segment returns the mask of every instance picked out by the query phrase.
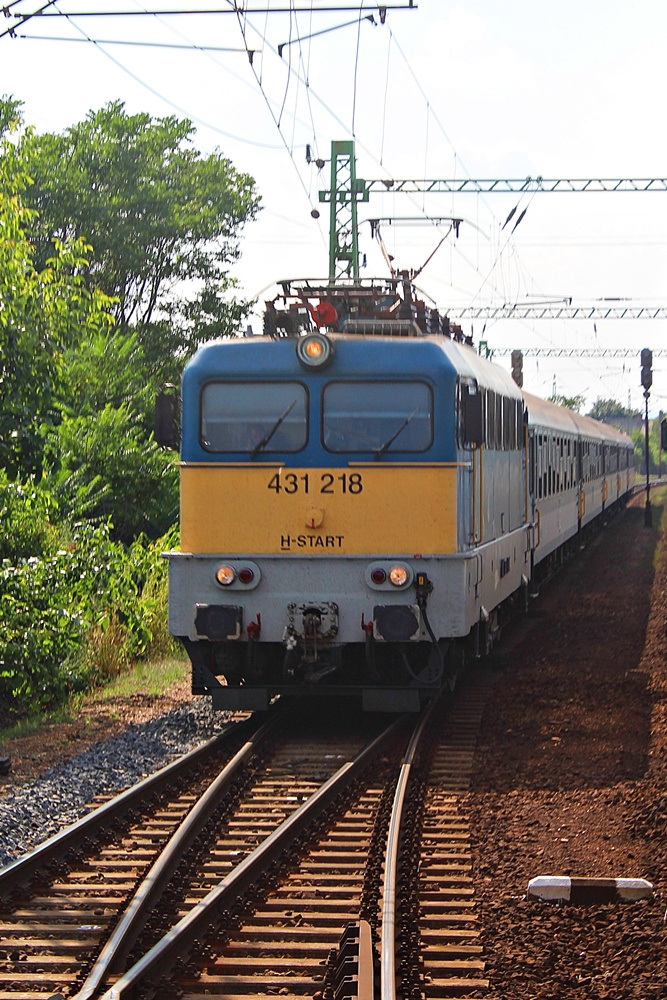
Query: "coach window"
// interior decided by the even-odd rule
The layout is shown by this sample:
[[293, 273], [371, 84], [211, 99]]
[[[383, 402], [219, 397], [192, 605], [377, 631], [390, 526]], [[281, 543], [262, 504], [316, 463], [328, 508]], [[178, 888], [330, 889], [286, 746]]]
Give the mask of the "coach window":
[[487, 448], [495, 449], [495, 439], [496, 435], [495, 426], [496, 415], [495, 404], [495, 392], [489, 389], [486, 394], [486, 442]]
[[508, 397], [503, 397], [502, 401], [503, 417], [503, 425], [502, 448], [505, 450], [509, 450], [510, 446], [510, 406], [512, 401]]
[[496, 449], [501, 450], [503, 446], [503, 397], [499, 394], [495, 394], [495, 430], [496, 434], [495, 441], [495, 445]]
[[298, 452], [306, 446], [308, 435], [308, 395], [305, 386], [297, 382], [221, 382], [215, 381], [204, 386], [201, 397], [200, 439], [203, 449], [212, 452], [240, 452], [248, 455]]
[[329, 451], [338, 453], [355, 452], [424, 452], [433, 444], [432, 391], [426, 383], [415, 381], [350, 381], [346, 382], [331, 382], [325, 386], [322, 401], [322, 436], [324, 447]]

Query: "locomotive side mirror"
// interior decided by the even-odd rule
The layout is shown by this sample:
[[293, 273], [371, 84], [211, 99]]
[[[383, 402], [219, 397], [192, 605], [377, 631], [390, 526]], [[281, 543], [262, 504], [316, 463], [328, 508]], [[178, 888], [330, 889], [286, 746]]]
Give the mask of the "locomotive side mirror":
[[156, 398], [154, 432], [156, 442], [162, 447], [167, 447], [173, 449], [178, 449], [180, 440], [178, 413], [178, 399], [175, 391], [160, 391]]

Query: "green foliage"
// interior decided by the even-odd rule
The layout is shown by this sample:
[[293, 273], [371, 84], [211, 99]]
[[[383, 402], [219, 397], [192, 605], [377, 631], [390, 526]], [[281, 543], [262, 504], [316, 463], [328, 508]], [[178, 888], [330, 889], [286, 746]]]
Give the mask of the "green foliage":
[[12, 131], [14, 131], [21, 125], [23, 118], [21, 109], [24, 103], [7, 95], [3, 95], [0, 99], [0, 137]]
[[0, 470], [0, 559], [14, 562], [34, 556], [52, 555], [58, 547], [58, 532], [54, 525], [59, 519], [59, 506], [56, 499], [47, 490], [29, 482], [25, 484], [10, 480], [4, 471]]
[[140, 423], [126, 403], [116, 409], [107, 404], [93, 419], [90, 415], [63, 416], [62, 422], [51, 434], [49, 444], [58, 462], [58, 468], [53, 475], [59, 485], [77, 476], [79, 484], [98, 489], [96, 496], [88, 506], [88, 516], [98, 519], [110, 518], [116, 537], [128, 543], [143, 532], [154, 538], [164, 533], [174, 522], [177, 516], [178, 498], [177, 470], [171, 454], [160, 449], [152, 439], [146, 439]]
[[62, 411], [93, 417], [107, 405], [117, 409], [123, 405], [130, 406], [134, 412], [144, 414], [152, 413], [155, 393], [151, 384], [150, 369], [135, 331], [123, 331], [116, 328], [106, 331], [95, 330], [88, 334], [83, 334], [76, 344], [69, 347], [63, 353], [60, 389]]
[[233, 283], [227, 270], [238, 255], [241, 227], [258, 213], [259, 201], [252, 178], [237, 171], [219, 152], [204, 157], [193, 148], [191, 122], [126, 113], [121, 103], [111, 104], [60, 134], [38, 135], [23, 126], [20, 100], [0, 98], [0, 623], [0, 712], [19, 714], [58, 707], [71, 694], [115, 675], [134, 659], [173, 651], [166, 625], [166, 565], [159, 552], [175, 540], [154, 541], [176, 522], [178, 501], [175, 455], [158, 449], [152, 435], [154, 397], [164, 381], [177, 382], [186, 355], [207, 338], [235, 333], [249, 305], [232, 297]]
[[109, 336], [97, 333], [64, 354], [63, 393], [67, 400], [76, 400], [76, 405], [63, 405], [60, 423], [49, 431], [46, 442], [46, 460], [51, 484], [68, 508], [79, 515], [97, 519], [111, 518], [114, 536], [128, 543], [144, 532], [154, 539], [163, 533], [176, 521], [178, 509], [178, 478], [173, 453], [160, 449], [153, 440], [152, 431], [155, 392], [136, 333], [116, 330]]
[[193, 124], [170, 116], [154, 120], [147, 114], [127, 115], [122, 102], [112, 102], [60, 134], [31, 135], [27, 143], [28, 166], [34, 181], [29, 193], [29, 205], [37, 211], [30, 228], [38, 263], [50, 257], [57, 240], [85, 238], [94, 248], [88, 280], [115, 298], [114, 315], [121, 328], [133, 324], [148, 356], [161, 360], [193, 350], [215, 328], [229, 330], [244, 304], [228, 303], [226, 294], [233, 285], [227, 267], [239, 256], [238, 235], [244, 223], [258, 213], [259, 201], [251, 176], [237, 172], [229, 161], [217, 151], [205, 157], [192, 147]]
[[641, 415], [639, 411], [634, 411], [624, 406], [616, 400], [611, 398], [603, 398], [599, 397], [595, 402], [587, 415], [597, 420], [604, 422], [616, 421], [620, 419], [624, 419], [633, 418]]
[[555, 393], [549, 397], [549, 401], [558, 405], [572, 410], [575, 412], [579, 413], [585, 401], [585, 395], [577, 395], [569, 397]]
[[0, 363], [0, 466], [15, 474], [40, 472], [42, 459], [43, 427], [57, 420], [57, 394], [63, 351], [82, 336], [108, 327], [110, 318], [106, 310], [110, 302], [101, 292], [87, 289], [82, 274], [86, 264], [84, 241], [56, 242], [53, 254], [39, 272], [33, 264], [33, 250], [24, 231], [34, 222], [34, 213], [26, 207], [23, 200], [29, 185], [21, 144], [15, 145], [4, 139], [0, 144]]
[[[15, 537], [11, 558], [4, 558], [0, 566], [0, 619], [4, 625], [0, 634], [0, 703], [15, 714], [57, 708], [71, 694], [114, 676], [130, 660], [148, 656], [155, 645], [161, 655], [167, 647], [164, 596], [166, 565], [159, 555], [163, 547], [173, 543], [173, 537], [154, 544], [141, 537], [128, 548], [111, 539], [108, 525], [77, 524], [70, 531], [62, 525], [58, 534], [52, 526], [37, 538], [30, 516], [19, 517], [16, 499], [21, 489], [30, 500], [30, 511], [52, 512], [57, 506], [44, 487], [11, 484], [4, 480], [1, 485], [3, 519], [13, 526]], [[22, 554], [31, 547], [40, 553], [26, 558]]]
[[73, 533], [71, 541], [51, 555], [19, 560], [15, 566], [7, 559], [0, 568], [0, 603], [3, 631], [0, 652], [0, 699], [12, 707], [52, 708], [61, 703], [69, 692], [84, 688], [88, 679], [82, 665], [76, 662], [76, 654], [84, 642], [87, 629], [107, 618], [109, 605], [120, 600], [127, 604], [128, 597], [120, 588], [127, 583], [127, 573], [122, 572], [122, 550], [109, 541], [107, 528], [82, 526]]
[[[657, 475], [659, 471], [667, 469], [667, 454], [660, 447], [660, 420], [649, 421], [649, 469], [650, 475]], [[630, 432], [634, 443], [634, 457], [636, 470], [642, 475], [646, 476], [646, 450], [645, 427], [642, 423], [641, 428], [636, 428]]]

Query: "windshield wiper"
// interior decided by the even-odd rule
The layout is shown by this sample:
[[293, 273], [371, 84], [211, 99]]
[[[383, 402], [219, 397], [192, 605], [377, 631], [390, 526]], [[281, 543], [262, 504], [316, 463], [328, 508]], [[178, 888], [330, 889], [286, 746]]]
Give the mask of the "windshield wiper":
[[280, 426], [296, 404], [298, 399], [294, 399], [280, 416], [269, 431], [254, 448], [250, 453], [250, 458], [254, 459], [260, 451], [264, 449]]
[[399, 427], [395, 433], [374, 453], [375, 460], [379, 460], [382, 455], [391, 445], [412, 420], [419, 411], [421, 406], [417, 406], [415, 409], [405, 420]]

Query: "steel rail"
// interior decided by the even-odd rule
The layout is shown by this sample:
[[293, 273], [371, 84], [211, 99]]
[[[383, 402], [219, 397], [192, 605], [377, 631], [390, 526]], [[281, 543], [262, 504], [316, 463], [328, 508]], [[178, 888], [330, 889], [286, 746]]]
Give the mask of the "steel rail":
[[71, 1000], [92, 1000], [111, 973], [122, 971], [122, 963], [136, 941], [151, 911], [163, 893], [187, 849], [201, 832], [220, 802], [220, 797], [242, 767], [280, 720], [282, 714], [260, 727], [227, 764], [194, 805], [154, 862], [146, 876], [139, 885], [110, 937], [106, 943], [84, 983]]
[[229, 907], [237, 896], [256, 880], [267, 866], [291, 845], [307, 826], [320, 815], [354, 778], [365, 769], [393, 738], [404, 721], [402, 716], [356, 755], [352, 761], [348, 761], [274, 831], [187, 914], [144, 956], [103, 995], [102, 1000], [128, 1000], [139, 996], [139, 987], [156, 986], [156, 981], [169, 972], [174, 962], [189, 950], [193, 942], [202, 943], [208, 930], [217, 920], [224, 909]]
[[398, 865], [400, 839], [405, 801], [411, 775], [411, 771], [419, 744], [426, 728], [443, 696], [445, 689], [435, 698], [416, 726], [405, 754], [396, 785], [392, 813], [388, 829], [383, 890], [383, 899], [381, 933], [380, 989], [381, 1000], [396, 1000], [395, 936]]
[[70, 850], [123, 816], [150, 795], [154, 794], [185, 772], [197, 761], [206, 759], [214, 753], [217, 748], [238, 732], [237, 727], [252, 727], [251, 718], [232, 725], [223, 732], [203, 743], [176, 760], [150, 775], [44, 842], [23, 856], [0, 870], [0, 895], [5, 895], [8, 891], [26, 883], [39, 871], [52, 862], [60, 858]]

